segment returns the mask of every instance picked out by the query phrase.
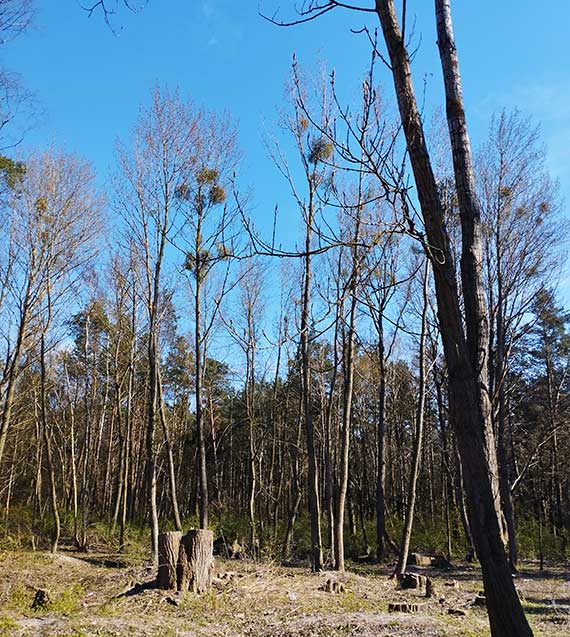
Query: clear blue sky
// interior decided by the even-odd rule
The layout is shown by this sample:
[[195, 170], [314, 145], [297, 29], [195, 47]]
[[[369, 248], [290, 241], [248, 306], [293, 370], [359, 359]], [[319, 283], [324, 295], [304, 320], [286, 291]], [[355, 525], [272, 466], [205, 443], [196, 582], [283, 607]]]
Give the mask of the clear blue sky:
[[[304, 66], [312, 67], [318, 58], [336, 70], [338, 81], [347, 91], [358, 85], [369, 56], [365, 37], [349, 33], [366, 22], [375, 27], [374, 16], [338, 11], [312, 23], [291, 29], [278, 29], [258, 17], [258, 0], [149, 0], [145, 9], [136, 15], [122, 9], [113, 21], [119, 35], [112, 34], [98, 14], [89, 19], [76, 0], [38, 0], [36, 27], [24, 37], [2, 48], [5, 65], [21, 73], [27, 86], [35, 92], [46, 113], [45, 122], [28, 135], [26, 142], [38, 146], [54, 141], [91, 159], [102, 179], [113, 162], [114, 139], [126, 135], [137, 114], [138, 105], [148, 99], [149, 91], [156, 81], [175, 86], [209, 108], [229, 110], [239, 122], [244, 158], [241, 180], [254, 186], [255, 215], [269, 218], [278, 200], [284, 216], [288, 205], [283, 182], [267, 158], [262, 139], [263, 128], [270, 129], [280, 107], [293, 52]], [[484, 135], [492, 112], [515, 106], [541, 123], [551, 174], [560, 180], [562, 195], [570, 203], [570, 51], [569, 46], [570, 0], [558, 0], [542, 3], [531, 0], [454, 1], [455, 26], [471, 134], [474, 144]], [[429, 104], [441, 102], [441, 80], [434, 34], [433, 1], [408, 0], [410, 16], [416, 15], [416, 42], [421, 34], [421, 45], [414, 63], [417, 89], [425, 79]], [[293, 8], [293, 0], [261, 0], [269, 13], [280, 4], [284, 15]], [[570, 276], [566, 275], [565, 300], [570, 303]], [[385, 87], [391, 92], [389, 78], [384, 79]]]

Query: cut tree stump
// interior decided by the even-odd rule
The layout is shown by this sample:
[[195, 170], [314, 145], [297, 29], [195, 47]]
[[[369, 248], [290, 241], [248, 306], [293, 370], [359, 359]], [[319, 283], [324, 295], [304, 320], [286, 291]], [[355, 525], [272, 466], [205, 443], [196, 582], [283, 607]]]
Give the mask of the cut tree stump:
[[185, 591], [189, 590], [199, 593], [210, 588], [212, 581], [212, 573], [214, 565], [213, 550], [213, 530], [191, 530], [182, 537], [178, 562], [178, 591]]
[[157, 578], [157, 588], [165, 590], [175, 590], [177, 587], [177, 571], [182, 533], [178, 531], [168, 532], [160, 533], [158, 537], [158, 556], [159, 562]]
[[402, 589], [423, 589], [426, 585], [427, 579], [425, 576], [412, 573], [404, 573], [400, 580], [399, 584]]
[[408, 603], [389, 603], [388, 608], [389, 612], [397, 612], [414, 613], [418, 612], [419, 608], [418, 604]]
[[423, 567], [428, 567], [432, 566], [432, 557], [418, 553], [411, 553], [408, 559], [408, 564]]
[[328, 578], [324, 584], [318, 589], [327, 592], [340, 594], [345, 592], [345, 587], [343, 583], [334, 578]]
[[443, 555], [439, 555], [431, 559], [431, 567], [436, 569], [447, 570], [451, 570], [453, 567], [450, 561]]

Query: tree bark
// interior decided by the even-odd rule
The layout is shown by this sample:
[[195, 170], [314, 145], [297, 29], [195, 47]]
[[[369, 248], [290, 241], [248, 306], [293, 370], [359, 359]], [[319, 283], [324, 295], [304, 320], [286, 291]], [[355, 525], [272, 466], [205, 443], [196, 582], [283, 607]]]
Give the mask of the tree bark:
[[182, 537], [180, 548], [178, 571], [178, 590], [183, 592], [189, 590], [195, 593], [200, 593], [210, 588], [214, 564], [213, 551], [213, 531], [204, 529], [190, 531]]
[[160, 533], [158, 537], [158, 563], [157, 584], [158, 588], [165, 590], [175, 590], [177, 587], [177, 574], [181, 540], [183, 535], [181, 531], [174, 531], [172, 532]]
[[149, 500], [149, 508], [151, 523], [151, 546], [154, 565], [158, 565], [158, 527], [156, 462], [155, 439], [156, 418], [158, 395], [158, 365], [155, 328], [151, 328], [149, 338], [148, 352], [149, 362], [149, 394], [147, 408], [146, 453], [146, 480], [147, 496]]
[[449, 396], [450, 418], [456, 433], [465, 473], [469, 513], [478, 555], [481, 562], [492, 637], [527, 637], [532, 634], [513, 583], [503, 546], [497, 511], [497, 475], [496, 457], [491, 434], [489, 400], [486, 390], [486, 329], [480, 267], [480, 226], [478, 222], [473, 178], [456, 54], [452, 35], [448, 1], [436, 0], [438, 36], [445, 81], [448, 117], [462, 222], [463, 244], [462, 269], [467, 339], [464, 334], [454, 264], [445, 227], [442, 207], [412, 83], [410, 63], [404, 40], [399, 28], [394, 0], [376, 0], [376, 9], [387, 46], [400, 114], [429, 245], [427, 249], [432, 262], [438, 308], [438, 315], [449, 376]]

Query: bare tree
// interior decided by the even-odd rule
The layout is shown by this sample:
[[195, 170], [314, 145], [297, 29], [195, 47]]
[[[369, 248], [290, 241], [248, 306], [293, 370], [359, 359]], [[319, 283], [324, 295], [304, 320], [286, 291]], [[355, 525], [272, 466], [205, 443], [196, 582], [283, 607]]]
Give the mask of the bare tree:
[[[151, 516], [153, 558], [158, 561], [158, 515], [156, 497], [156, 461], [155, 436], [157, 421], [161, 413], [160, 368], [160, 327], [168, 305], [169, 291], [164, 289], [164, 271], [167, 266], [167, 249], [178, 230], [180, 204], [176, 192], [194, 165], [194, 144], [200, 113], [181, 101], [177, 95], [154, 88], [151, 106], [147, 109], [142, 109], [130, 148], [119, 148], [120, 173], [115, 181], [115, 207], [124, 220], [128, 233], [128, 244], [132, 245], [141, 270], [140, 284], [148, 319], [148, 384], [146, 446], [147, 462], [146, 479]], [[174, 488], [171, 495], [175, 501], [176, 493]]]
[[[12, 148], [21, 142], [25, 133], [32, 124], [38, 111], [38, 106], [33, 94], [25, 86], [23, 80], [19, 74], [2, 67], [0, 71], [0, 149]], [[35, 9], [33, 0], [0, 0], [0, 46], [4, 46], [24, 33], [31, 25], [34, 17]]]
[[433, 267], [439, 320], [449, 377], [450, 415], [457, 437], [465, 474], [470, 519], [482, 568], [491, 630], [494, 637], [526, 636], [532, 634], [514, 586], [504, 551], [498, 513], [500, 509], [497, 464], [488, 391], [487, 364], [488, 331], [482, 280], [482, 253], [481, 214], [476, 196], [470, 148], [465, 117], [458, 61], [453, 35], [449, 0], [436, 0], [436, 21], [446, 97], [446, 107], [462, 229], [462, 257], [461, 262], [463, 317], [454, 263], [444, 222], [444, 213], [415, 95], [403, 24], [400, 29], [394, 0], [377, 0], [373, 8], [331, 1], [322, 3], [311, 0], [302, 4], [299, 18], [291, 23], [313, 20], [332, 10], [344, 8], [377, 15], [383, 33], [412, 171], [414, 175], [427, 241], [425, 245]]
[[517, 543], [514, 510], [511, 492], [511, 479], [507, 452], [508, 378], [513, 349], [529, 329], [529, 308], [536, 296], [554, 275], [560, 261], [561, 224], [557, 216], [558, 209], [556, 187], [552, 182], [544, 166], [544, 150], [540, 147], [538, 129], [516, 111], [509, 114], [504, 112], [493, 118], [487, 139], [477, 158], [477, 168], [479, 176], [479, 196], [483, 206], [485, 283], [490, 327], [489, 349], [490, 371], [489, 385], [493, 404], [493, 419], [496, 427], [501, 497], [508, 533], [510, 566], [516, 572], [517, 558]]
[[[223, 300], [238, 281], [230, 282], [231, 259], [238, 251], [237, 242], [238, 234], [235, 224], [241, 204], [228, 202], [227, 194], [233, 186], [232, 182], [239, 157], [236, 142], [236, 130], [228, 116], [203, 112], [200, 117], [194, 136], [192, 149], [194, 162], [176, 188], [176, 194], [181, 206], [183, 226], [174, 243], [185, 255], [184, 267], [191, 284], [195, 363], [194, 386], [196, 428], [198, 439], [199, 481], [200, 497], [199, 506], [200, 528], [208, 528], [208, 511], [209, 503], [206, 437], [204, 410], [206, 399], [204, 388], [208, 343], [214, 329]], [[221, 271], [216, 278], [218, 267]]]
[[75, 156], [54, 150], [41, 154], [31, 155], [24, 160], [25, 172], [14, 186], [8, 203], [7, 218], [1, 229], [9, 256], [8, 269], [5, 273], [6, 299], [2, 309], [5, 341], [8, 345], [4, 351], [4, 375], [0, 382], [3, 406], [0, 422], [0, 463], [2, 458], [11, 422], [17, 380], [22, 369], [24, 351], [34, 343], [38, 344], [39, 331], [30, 328], [37, 326], [43, 311], [48, 289], [53, 312], [64, 302], [87, 264], [95, 253], [94, 241], [101, 228], [102, 200], [95, 189], [93, 172], [89, 164]]

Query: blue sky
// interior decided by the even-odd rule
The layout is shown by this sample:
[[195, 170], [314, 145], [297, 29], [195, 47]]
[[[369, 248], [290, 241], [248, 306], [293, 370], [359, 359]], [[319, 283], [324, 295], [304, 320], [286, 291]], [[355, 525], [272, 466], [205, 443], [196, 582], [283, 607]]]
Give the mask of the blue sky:
[[[335, 69], [338, 81], [348, 97], [358, 86], [370, 55], [366, 38], [349, 32], [367, 23], [375, 27], [374, 16], [338, 11], [312, 23], [296, 28], [278, 29], [258, 16], [258, 0], [149, 0], [144, 10], [134, 15], [123, 9], [114, 18], [115, 35], [105, 26], [99, 14], [89, 18], [76, 0], [38, 0], [36, 26], [30, 33], [2, 48], [4, 64], [21, 73], [28, 88], [34, 91], [46, 114], [43, 123], [28, 135], [25, 142], [37, 147], [53, 141], [90, 158], [103, 180], [112, 164], [115, 138], [126, 135], [136, 117], [139, 104], [148, 100], [150, 88], [157, 82], [180, 87], [181, 92], [191, 94], [195, 101], [212, 109], [227, 109], [238, 120], [243, 151], [242, 183], [253, 186], [254, 215], [269, 219], [277, 202], [283, 216], [289, 214], [285, 185], [268, 159], [263, 142], [263, 130], [271, 130], [282, 101], [293, 52], [304, 67], [314, 68], [318, 59]], [[453, 11], [471, 135], [475, 145], [484, 135], [492, 112], [517, 107], [541, 123], [551, 174], [560, 180], [562, 195], [570, 203], [570, 54], [568, 46], [570, 1], [552, 0], [546, 6], [533, 0], [485, 0], [455, 2]], [[425, 81], [427, 101], [431, 106], [441, 103], [441, 79], [437, 56], [432, 2], [410, 0], [408, 24], [415, 14], [415, 41], [421, 43], [413, 65], [417, 89]], [[292, 14], [293, 0], [261, 0], [269, 14], [280, 4], [284, 16]], [[570, 275], [563, 296], [570, 303]], [[382, 81], [391, 96], [391, 86], [388, 76]]]

